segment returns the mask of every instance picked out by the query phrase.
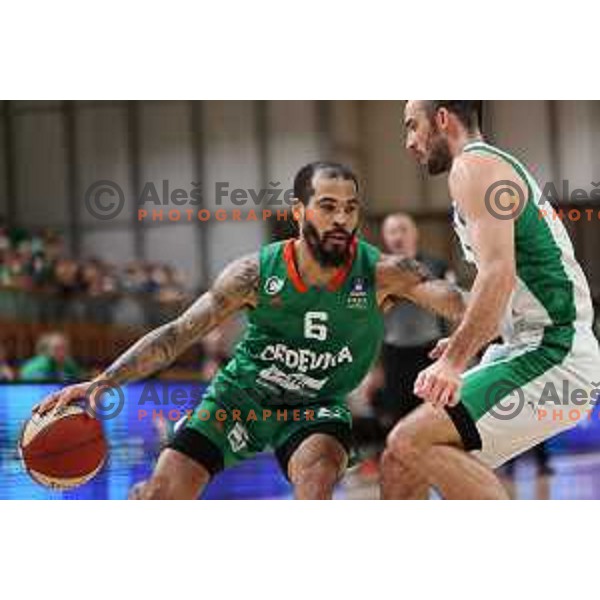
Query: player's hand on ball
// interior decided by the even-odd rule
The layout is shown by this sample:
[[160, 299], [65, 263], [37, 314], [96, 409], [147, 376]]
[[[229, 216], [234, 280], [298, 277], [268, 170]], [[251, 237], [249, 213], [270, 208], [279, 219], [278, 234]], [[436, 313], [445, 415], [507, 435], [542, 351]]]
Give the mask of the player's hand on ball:
[[440, 358], [433, 364], [426, 369], [420, 372], [414, 384], [414, 394], [438, 408], [455, 405], [458, 401], [458, 395], [461, 383], [460, 371], [444, 358]]
[[87, 399], [91, 406], [94, 407], [100, 388], [96, 385], [88, 399], [88, 391], [95, 383], [91, 381], [88, 381], [66, 387], [49, 395], [41, 402], [32, 408], [32, 412], [41, 416], [52, 410], [56, 412], [60, 411], [65, 406], [78, 400]]

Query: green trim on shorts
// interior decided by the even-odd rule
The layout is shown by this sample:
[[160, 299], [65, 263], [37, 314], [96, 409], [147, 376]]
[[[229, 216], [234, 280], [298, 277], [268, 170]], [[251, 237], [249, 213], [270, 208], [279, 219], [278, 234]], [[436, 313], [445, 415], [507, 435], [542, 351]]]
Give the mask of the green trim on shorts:
[[575, 327], [550, 327], [545, 329], [541, 344], [536, 348], [512, 358], [508, 358], [487, 364], [473, 370], [465, 375], [461, 392], [461, 401], [474, 421], [478, 421], [498, 403], [517, 389], [525, 386], [564, 361], [571, 350], [575, 335]]

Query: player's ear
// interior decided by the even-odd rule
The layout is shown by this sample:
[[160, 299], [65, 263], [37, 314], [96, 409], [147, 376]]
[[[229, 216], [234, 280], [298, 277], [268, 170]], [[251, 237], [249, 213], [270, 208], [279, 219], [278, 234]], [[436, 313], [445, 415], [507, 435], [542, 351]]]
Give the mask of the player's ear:
[[437, 110], [435, 116], [436, 124], [438, 129], [444, 131], [448, 128], [449, 120], [449, 113], [446, 107], [442, 107]]

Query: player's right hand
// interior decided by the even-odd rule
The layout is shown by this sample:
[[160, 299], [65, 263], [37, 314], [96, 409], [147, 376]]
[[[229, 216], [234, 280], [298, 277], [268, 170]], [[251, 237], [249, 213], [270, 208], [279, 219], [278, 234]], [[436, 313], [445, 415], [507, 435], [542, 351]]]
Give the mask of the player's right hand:
[[[40, 416], [50, 411], [57, 412], [67, 405], [76, 401], [87, 400], [92, 408], [94, 408], [98, 394], [102, 388], [91, 381], [84, 382], [68, 386], [49, 395], [41, 402], [33, 407], [32, 412]], [[87, 394], [89, 389], [92, 390], [91, 394]]]

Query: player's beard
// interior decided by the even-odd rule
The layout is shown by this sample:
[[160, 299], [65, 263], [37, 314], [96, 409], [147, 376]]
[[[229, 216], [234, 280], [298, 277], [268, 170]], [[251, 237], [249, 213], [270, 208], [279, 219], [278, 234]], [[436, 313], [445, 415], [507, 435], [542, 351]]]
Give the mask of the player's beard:
[[430, 148], [429, 157], [427, 163], [427, 170], [430, 175], [438, 175], [449, 171], [453, 160], [448, 143], [446, 138], [439, 133], [439, 131], [434, 131], [430, 139]]
[[312, 255], [322, 268], [342, 266], [350, 256], [350, 248], [356, 234], [358, 228], [355, 228], [348, 236], [347, 243], [338, 248], [334, 247], [329, 250], [326, 246], [326, 234], [323, 240], [314, 225], [310, 221], [305, 221], [302, 227], [302, 235], [307, 244]]

